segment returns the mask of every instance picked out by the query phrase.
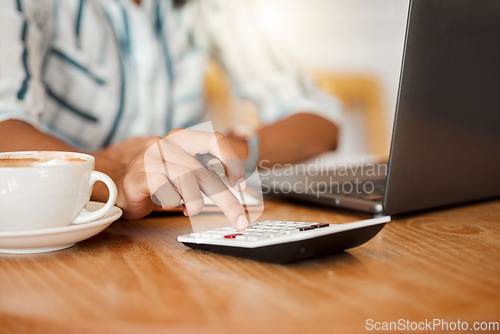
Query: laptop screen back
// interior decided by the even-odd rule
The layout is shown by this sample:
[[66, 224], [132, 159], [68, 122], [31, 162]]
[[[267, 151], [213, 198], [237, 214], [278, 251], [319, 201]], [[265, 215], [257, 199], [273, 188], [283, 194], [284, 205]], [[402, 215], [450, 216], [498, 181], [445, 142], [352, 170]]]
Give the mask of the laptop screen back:
[[391, 152], [386, 196], [384, 202], [385, 212], [395, 214], [499, 196], [500, 190], [500, 0], [412, 0], [410, 8]]

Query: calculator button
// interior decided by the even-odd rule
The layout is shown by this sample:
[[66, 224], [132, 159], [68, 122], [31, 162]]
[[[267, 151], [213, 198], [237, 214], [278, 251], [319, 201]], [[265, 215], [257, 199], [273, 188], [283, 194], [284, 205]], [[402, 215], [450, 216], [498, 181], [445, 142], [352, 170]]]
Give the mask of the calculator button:
[[278, 221], [272, 221], [268, 220], [266, 221], [254, 222], [246, 229], [242, 231], [239, 231], [232, 227], [222, 227], [211, 230], [190, 233], [191, 237], [210, 240], [219, 239], [232, 239], [251, 242], [256, 241], [284, 236], [289, 236], [299, 232], [312, 230], [332, 226], [328, 223], [306, 222]]
[[229, 239], [233, 239], [237, 237], [235, 236], [241, 236], [244, 234], [238, 233], [234, 234], [225, 235], [224, 238]]
[[253, 232], [249, 232], [248, 235], [259, 236], [260, 236], [264, 233], [256, 231], [251, 231]]

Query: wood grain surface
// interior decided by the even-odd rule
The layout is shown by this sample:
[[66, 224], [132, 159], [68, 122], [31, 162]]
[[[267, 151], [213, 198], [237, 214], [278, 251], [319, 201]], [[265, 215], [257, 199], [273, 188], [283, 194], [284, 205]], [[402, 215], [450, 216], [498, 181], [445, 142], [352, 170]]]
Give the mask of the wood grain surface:
[[[394, 219], [374, 239], [362, 246], [345, 252], [287, 265], [269, 264], [191, 250], [176, 241], [177, 236], [191, 232], [190, 220], [180, 215], [162, 215], [134, 221], [119, 220], [98, 235], [67, 250], [35, 255], [0, 255], [0, 333], [268, 333], [367, 333], [365, 321], [396, 321], [401, 318], [416, 321], [438, 318], [450, 321], [500, 321], [500, 200], [424, 213]], [[350, 213], [292, 202], [268, 201], [262, 218], [269, 219], [341, 223], [361, 218]], [[210, 215], [208, 221], [222, 221], [219, 215]]]

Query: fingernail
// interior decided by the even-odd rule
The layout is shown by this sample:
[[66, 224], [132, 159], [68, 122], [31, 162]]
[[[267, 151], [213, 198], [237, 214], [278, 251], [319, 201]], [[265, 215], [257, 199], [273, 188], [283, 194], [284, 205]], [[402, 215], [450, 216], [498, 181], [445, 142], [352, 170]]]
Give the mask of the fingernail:
[[241, 178], [237, 181], [235, 187], [234, 185], [234, 189], [240, 191], [241, 189], [241, 191], [245, 189], [246, 187], [246, 181], [244, 177]]
[[247, 228], [249, 224], [247, 219], [245, 215], [240, 215], [242, 216], [239, 216], [236, 223], [237, 227], [238, 230], [242, 230]]

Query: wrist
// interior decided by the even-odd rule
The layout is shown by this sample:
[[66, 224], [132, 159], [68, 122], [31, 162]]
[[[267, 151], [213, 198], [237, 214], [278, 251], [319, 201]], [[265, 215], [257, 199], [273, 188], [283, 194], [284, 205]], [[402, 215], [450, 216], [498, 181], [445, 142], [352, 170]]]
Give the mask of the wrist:
[[258, 161], [259, 155], [259, 138], [256, 133], [248, 136], [234, 136], [230, 137], [232, 146], [239, 158], [243, 160], [244, 165], [246, 173], [252, 173], [256, 167]]
[[257, 166], [257, 165], [259, 158], [260, 139], [258, 135], [254, 133], [246, 139], [248, 151], [247, 157], [246, 161], [244, 165], [246, 174], [250, 174], [253, 173]]
[[240, 159], [245, 160], [248, 158], [249, 152], [248, 144], [246, 139], [242, 137], [231, 136], [230, 138], [229, 136], [230, 143], [233, 149]]

